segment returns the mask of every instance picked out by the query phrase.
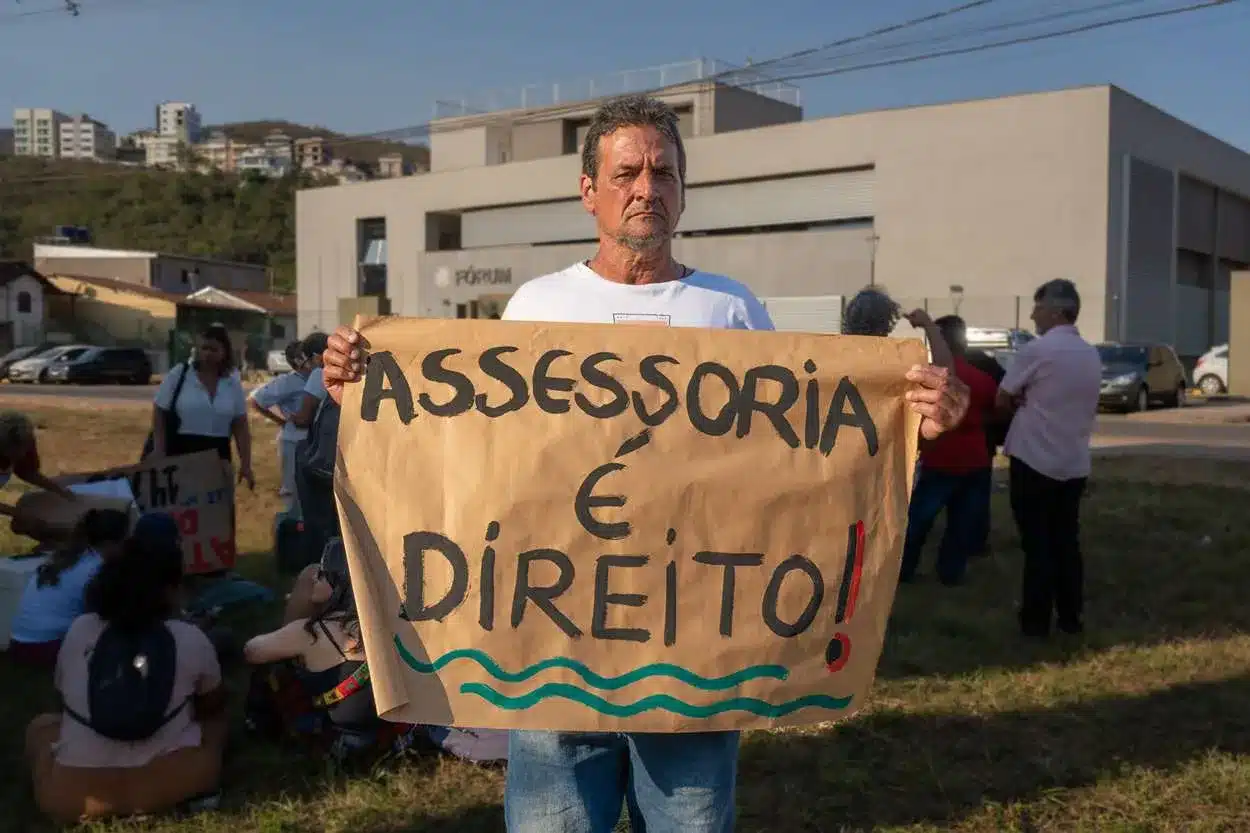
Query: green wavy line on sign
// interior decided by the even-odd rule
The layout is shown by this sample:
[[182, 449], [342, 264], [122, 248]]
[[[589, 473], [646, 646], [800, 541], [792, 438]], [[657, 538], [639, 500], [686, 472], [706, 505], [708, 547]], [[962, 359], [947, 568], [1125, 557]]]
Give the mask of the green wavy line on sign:
[[632, 717], [647, 711], [661, 710], [692, 718], [709, 718], [731, 711], [745, 711], [759, 717], [780, 718], [804, 708], [819, 708], [831, 710], [844, 710], [852, 701], [852, 696], [838, 698], [826, 695], [809, 695], [777, 704], [772, 704], [756, 698], [738, 697], [703, 705], [691, 704], [666, 694], [653, 694], [629, 704], [615, 704], [574, 686], [560, 683], [546, 684], [529, 693], [514, 697], [502, 694], [488, 685], [479, 683], [464, 683], [459, 690], [463, 694], [471, 694], [480, 697], [498, 708], [513, 711], [527, 710], [548, 699], [557, 698], [573, 701], [606, 716], [621, 718]]
[[588, 685], [605, 690], [616, 690], [651, 677], [671, 677], [699, 690], [710, 691], [729, 689], [751, 680], [765, 678], [784, 680], [788, 677], [788, 669], [779, 665], [763, 665], [753, 666], [716, 678], [703, 677], [683, 667], [666, 663], [659, 663], [643, 666], [615, 677], [605, 677], [595, 672], [579, 661], [563, 657], [546, 659], [515, 672], [506, 671], [489, 655], [477, 649], [460, 649], [449, 651], [431, 662], [419, 660], [409, 652], [398, 635], [392, 637], [396, 650], [405, 664], [418, 673], [433, 674], [456, 660], [472, 660], [501, 682], [517, 683], [526, 681], [547, 669], [562, 668], [576, 672]]

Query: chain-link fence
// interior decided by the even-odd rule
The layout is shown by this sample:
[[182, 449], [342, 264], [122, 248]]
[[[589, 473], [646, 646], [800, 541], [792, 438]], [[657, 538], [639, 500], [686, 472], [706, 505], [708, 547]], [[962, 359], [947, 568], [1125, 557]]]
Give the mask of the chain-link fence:
[[[961, 297], [891, 295], [906, 313], [921, 308], [935, 319], [944, 315], [959, 314], [970, 328], [997, 329], [1032, 329], [1030, 318], [1033, 304], [1031, 295], [968, 295]], [[783, 308], [802, 302], [812, 307], [806, 317], [813, 332], [831, 333], [840, 331], [840, 320], [846, 305], [856, 293], [851, 293], [840, 297], [835, 295], [789, 299], [784, 296], [773, 296], [768, 299], [770, 310], [777, 304], [776, 317], [785, 316]], [[438, 318], [495, 318], [501, 316], [508, 300], [506, 296], [489, 296], [473, 301], [443, 306], [446, 314]], [[331, 332], [340, 321], [340, 310], [334, 309], [300, 310], [298, 334], [301, 338], [316, 330]], [[911, 330], [904, 320], [897, 334], [906, 336]], [[275, 343], [272, 349], [281, 349], [285, 344], [285, 339], [281, 344]], [[827, 300], [833, 303], [819, 303]]]
[[905, 311], [923, 309], [933, 318], [954, 314], [962, 317], [969, 328], [1004, 329], [1032, 329], [1030, 318], [1033, 305], [1032, 296], [1013, 295], [1009, 296], [979, 295], [956, 296], [946, 295], [925, 297], [893, 296]]

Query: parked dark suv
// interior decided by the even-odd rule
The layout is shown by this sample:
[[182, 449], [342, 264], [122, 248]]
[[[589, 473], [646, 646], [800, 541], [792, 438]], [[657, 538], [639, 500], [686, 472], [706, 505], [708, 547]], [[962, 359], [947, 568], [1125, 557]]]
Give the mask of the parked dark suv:
[[150, 384], [152, 372], [151, 362], [144, 349], [135, 347], [92, 347], [69, 359], [56, 361], [45, 371], [48, 382], [61, 382], [85, 384], [97, 383], [110, 383], [144, 385]]
[[1103, 364], [1099, 406], [1128, 411], [1145, 411], [1155, 402], [1174, 407], [1184, 406], [1188, 383], [1184, 368], [1172, 347], [1166, 344], [1151, 343], [1147, 344], [1101, 344], [1096, 346]]

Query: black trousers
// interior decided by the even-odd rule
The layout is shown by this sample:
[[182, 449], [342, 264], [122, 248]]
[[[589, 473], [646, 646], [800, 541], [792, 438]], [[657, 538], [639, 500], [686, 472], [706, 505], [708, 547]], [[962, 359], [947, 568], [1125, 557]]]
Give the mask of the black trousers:
[[304, 552], [303, 562], [305, 566], [319, 561], [326, 543], [332, 538], [341, 537], [341, 533], [332, 482], [325, 482], [318, 478], [308, 476], [306, 470], [297, 463], [295, 480], [304, 526], [302, 545]]
[[1040, 473], [1013, 456], [1010, 461], [1010, 497], [1013, 514], [1020, 534], [1025, 557], [1021, 595], [1020, 624], [1024, 632], [1038, 636], [1049, 632], [1053, 615], [1057, 614], [1059, 627], [1064, 630], [1080, 629], [1083, 609], [1083, 562], [1079, 539], [1079, 510], [1087, 478], [1056, 480]]
[[205, 451], [215, 451], [221, 459], [228, 461], [232, 460], [231, 436], [218, 437], [190, 434], [185, 434], [178, 432], [166, 439], [167, 446], [166, 450], [167, 456], [177, 456]]

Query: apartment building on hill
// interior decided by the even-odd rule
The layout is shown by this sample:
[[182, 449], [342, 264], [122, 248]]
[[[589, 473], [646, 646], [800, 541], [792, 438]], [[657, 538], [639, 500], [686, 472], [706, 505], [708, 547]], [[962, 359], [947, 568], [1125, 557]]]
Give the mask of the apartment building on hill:
[[84, 114], [73, 117], [61, 123], [59, 131], [59, 157], [64, 158], [106, 160], [115, 158], [117, 149], [117, 141], [115, 133], [105, 124]]
[[47, 158], [58, 158], [60, 154], [59, 128], [61, 124], [69, 120], [69, 116], [59, 111], [49, 108], [16, 108], [13, 115], [14, 145], [14, 154], [20, 156], [35, 156]]

